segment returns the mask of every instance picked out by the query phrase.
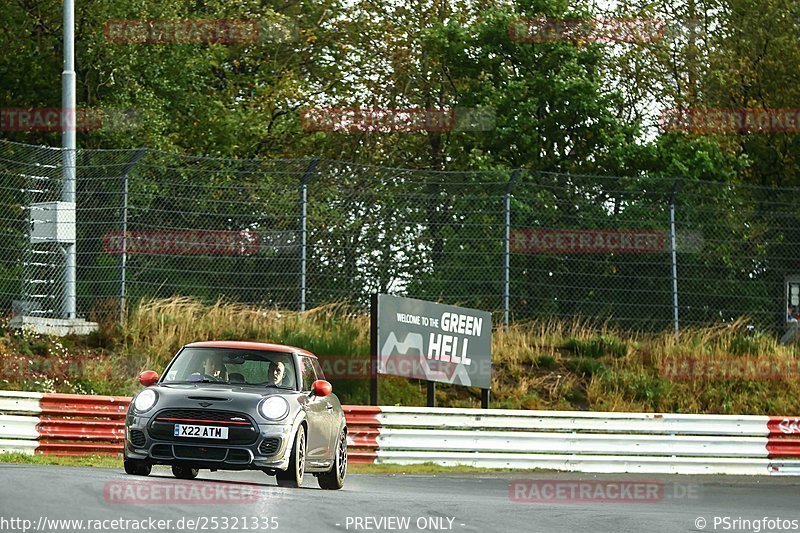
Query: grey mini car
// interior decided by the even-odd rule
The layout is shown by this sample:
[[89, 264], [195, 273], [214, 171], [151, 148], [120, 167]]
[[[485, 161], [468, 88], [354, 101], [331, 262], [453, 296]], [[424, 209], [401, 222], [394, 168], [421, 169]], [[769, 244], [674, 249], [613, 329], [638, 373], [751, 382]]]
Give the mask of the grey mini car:
[[187, 344], [175, 355], [161, 378], [153, 371], [145, 371], [138, 378], [146, 388], [133, 397], [127, 414], [124, 456], [125, 472], [132, 475], [149, 475], [153, 464], [171, 465], [173, 474], [178, 478], [191, 479], [197, 476], [199, 469], [222, 470], [261, 470], [270, 475], [275, 475], [280, 486], [299, 487], [306, 472], [314, 474], [323, 489], [340, 489], [343, 485], [347, 469], [347, 429], [342, 406], [323, 374], [316, 356], [305, 350], [289, 346], [249, 342], [210, 341]]

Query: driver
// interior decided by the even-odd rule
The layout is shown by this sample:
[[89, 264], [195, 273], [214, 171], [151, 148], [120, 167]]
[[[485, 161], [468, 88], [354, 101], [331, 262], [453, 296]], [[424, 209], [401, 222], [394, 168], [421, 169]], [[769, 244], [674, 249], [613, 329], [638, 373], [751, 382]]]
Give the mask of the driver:
[[202, 372], [204, 375], [219, 381], [227, 381], [227, 372], [219, 354], [208, 354], [203, 362]]
[[285, 366], [283, 362], [277, 361], [271, 361], [269, 365], [268, 374], [268, 385], [280, 385], [285, 375]]

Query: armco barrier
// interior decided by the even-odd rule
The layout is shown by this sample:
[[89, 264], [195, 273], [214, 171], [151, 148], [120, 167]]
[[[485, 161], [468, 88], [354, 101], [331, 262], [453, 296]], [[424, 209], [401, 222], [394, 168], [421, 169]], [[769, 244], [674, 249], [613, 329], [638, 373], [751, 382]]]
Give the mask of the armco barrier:
[[124, 418], [130, 399], [125, 397], [29, 393], [30, 392], [0, 391], [0, 452], [11, 452], [33, 454], [74, 455], [99, 454], [121, 455], [124, 432]]
[[348, 447], [348, 459], [351, 463], [360, 464], [367, 464], [374, 463], [377, 457], [379, 429], [380, 424], [377, 418], [381, 411], [381, 407], [361, 406], [344, 406], [345, 415], [348, 429], [347, 443]]
[[[33, 454], [70, 455], [101, 454], [110, 454], [121, 456], [125, 431], [124, 418], [131, 398], [125, 397], [35, 393], [11, 391], [0, 391], [0, 453], [9, 452]], [[379, 407], [344, 406], [348, 427], [348, 456], [351, 463], [371, 463], [376, 460], [378, 427], [376, 416], [380, 411]]]
[[[468, 465], [487, 468], [544, 469], [590, 472], [627, 472], [697, 474], [800, 475], [800, 418], [786, 417], [500, 410], [396, 407], [344, 406], [348, 427], [348, 455], [351, 463], [379, 463], [410, 464], [431, 462], [443, 465]], [[126, 397], [43, 394], [0, 391], [0, 452], [39, 453], [65, 455], [96, 453], [121, 454], [124, 431], [124, 417], [129, 401]]]

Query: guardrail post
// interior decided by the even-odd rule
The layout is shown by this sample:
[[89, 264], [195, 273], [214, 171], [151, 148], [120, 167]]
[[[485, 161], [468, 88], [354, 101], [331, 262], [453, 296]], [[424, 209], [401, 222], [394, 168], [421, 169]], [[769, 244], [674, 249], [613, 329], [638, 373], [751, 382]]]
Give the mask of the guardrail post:
[[378, 406], [378, 375], [377, 371], [378, 357], [378, 294], [375, 293], [370, 296], [370, 376], [369, 387], [370, 405], [374, 406]]

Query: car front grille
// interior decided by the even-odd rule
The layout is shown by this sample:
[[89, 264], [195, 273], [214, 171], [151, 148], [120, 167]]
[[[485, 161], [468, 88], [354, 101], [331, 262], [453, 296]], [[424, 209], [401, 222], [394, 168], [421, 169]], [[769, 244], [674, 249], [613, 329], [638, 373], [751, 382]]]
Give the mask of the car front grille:
[[[235, 412], [197, 409], [166, 409], [156, 414], [148, 429], [151, 437], [156, 440], [174, 442], [174, 443], [248, 445], [255, 443], [259, 435], [257, 427], [247, 415]], [[175, 437], [174, 432], [176, 424], [223, 427], [228, 427], [228, 439], [218, 439], [187, 437]]]
[[135, 430], [130, 430], [130, 440], [133, 445], [137, 447], [143, 447], [146, 442], [146, 438], [144, 433], [140, 430]]
[[155, 419], [173, 422], [191, 424], [204, 424], [215, 423], [216, 425], [235, 426], [249, 426], [251, 423], [248, 417], [240, 413], [224, 411], [193, 409], [168, 409], [160, 412]]
[[274, 437], [276, 438], [267, 438], [260, 444], [259, 448], [259, 452], [263, 455], [272, 455], [276, 453], [279, 447], [280, 443], [280, 438]]

